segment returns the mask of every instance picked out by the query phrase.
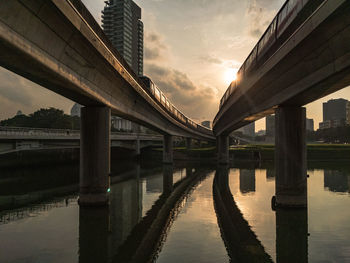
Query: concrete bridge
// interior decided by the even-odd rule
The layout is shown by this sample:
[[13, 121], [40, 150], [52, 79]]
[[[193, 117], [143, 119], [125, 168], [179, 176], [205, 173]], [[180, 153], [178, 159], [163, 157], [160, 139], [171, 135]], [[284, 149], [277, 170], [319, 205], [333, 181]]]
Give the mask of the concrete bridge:
[[172, 147], [174, 135], [202, 140], [215, 140], [212, 131], [197, 124], [176, 109], [165, 97], [158, 100], [147, 91], [147, 87], [135, 74], [120, 55], [113, 47], [98, 24], [80, 0], [14, 0], [0, 2], [0, 47], [2, 51], [0, 57], [0, 65], [38, 84], [85, 106], [82, 110], [81, 153], [81, 189], [80, 204], [93, 205], [107, 203], [108, 176], [110, 169], [110, 114], [112, 113], [157, 131], [164, 135], [164, 163], [171, 163], [173, 159]]
[[307, 206], [306, 141], [306, 110], [302, 106], [345, 87], [350, 84], [350, 2], [346, 0], [299, 0], [297, 1], [287, 1], [283, 6], [238, 72], [237, 81], [231, 83], [221, 101], [219, 110], [213, 122], [214, 132], [218, 139], [219, 151], [219, 163], [228, 163], [228, 136], [232, 131], [261, 118], [267, 115], [275, 113], [276, 141], [276, 201], [278, 205], [295, 206]]
[[[22, 151], [46, 149], [76, 148], [80, 147], [80, 130], [58, 129], [28, 128], [10, 127], [0, 127], [0, 155], [18, 151]], [[160, 146], [163, 142], [163, 136], [161, 135], [134, 133], [112, 132], [110, 138], [110, 147], [120, 147], [128, 149], [135, 150], [137, 156], [140, 154], [142, 148], [153, 146]]]

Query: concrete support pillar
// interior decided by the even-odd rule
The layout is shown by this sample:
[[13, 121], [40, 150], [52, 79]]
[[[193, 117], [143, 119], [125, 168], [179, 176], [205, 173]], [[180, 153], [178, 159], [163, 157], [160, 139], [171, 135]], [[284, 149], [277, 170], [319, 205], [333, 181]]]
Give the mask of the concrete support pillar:
[[163, 193], [168, 194], [172, 192], [173, 190], [173, 165], [171, 164], [167, 164], [163, 165]]
[[219, 164], [228, 164], [229, 162], [229, 137], [224, 135], [221, 135], [217, 137], [218, 151], [218, 160]]
[[198, 148], [201, 148], [202, 142], [201, 140], [198, 140]]
[[80, 189], [79, 204], [83, 206], [93, 206], [108, 205], [108, 196], [107, 191], [109, 187], [110, 159], [110, 109], [107, 107], [85, 107], [81, 109], [81, 128], [80, 151]]
[[276, 255], [277, 263], [296, 263], [294, 262], [307, 263], [308, 261], [308, 227], [307, 210], [306, 208], [298, 209], [290, 209], [276, 208]]
[[276, 131], [275, 138], [275, 147], [276, 191], [276, 206], [295, 207], [307, 207], [307, 180], [306, 147], [306, 109], [301, 107], [280, 107], [276, 110], [275, 119], [275, 127]]
[[192, 139], [190, 138], [186, 138], [186, 146], [187, 150], [191, 150], [192, 148]]
[[164, 135], [163, 144], [163, 163], [167, 163], [169, 164], [173, 163], [173, 136], [169, 135]]

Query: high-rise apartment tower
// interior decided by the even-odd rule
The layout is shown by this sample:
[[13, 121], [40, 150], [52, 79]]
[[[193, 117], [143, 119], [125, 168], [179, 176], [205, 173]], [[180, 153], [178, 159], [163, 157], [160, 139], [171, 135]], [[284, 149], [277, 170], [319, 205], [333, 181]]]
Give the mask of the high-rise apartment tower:
[[104, 2], [106, 4], [102, 13], [102, 26], [105, 33], [109, 38], [113, 45], [132, 68], [137, 75], [142, 76], [143, 74], [143, 24], [141, 20], [141, 8], [131, 0], [108, 0]]

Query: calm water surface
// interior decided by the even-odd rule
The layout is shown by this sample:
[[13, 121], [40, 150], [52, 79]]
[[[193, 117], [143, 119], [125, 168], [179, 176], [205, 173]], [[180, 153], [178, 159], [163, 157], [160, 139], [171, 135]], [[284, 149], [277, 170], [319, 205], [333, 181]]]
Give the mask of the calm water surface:
[[[151, 258], [155, 262], [234, 262], [231, 247], [236, 249], [237, 254], [250, 257], [247, 253], [253, 253], [251, 247], [255, 245], [265, 258], [270, 257], [273, 262], [292, 262], [296, 258], [301, 262], [350, 262], [350, 175], [349, 168], [342, 165], [333, 164], [331, 169], [321, 165], [308, 171], [308, 209], [289, 211], [271, 209], [271, 198], [274, 194], [274, 170], [270, 165], [242, 164], [234, 168], [226, 169], [227, 181], [220, 182], [219, 192], [223, 205], [214, 202], [213, 187], [222, 176], [222, 170], [216, 171], [216, 167], [209, 168], [186, 166], [141, 168], [135, 164], [121, 182], [118, 176], [112, 178], [110, 209], [81, 209], [77, 204], [77, 185], [78, 171], [76, 166], [65, 166], [25, 170], [12, 170], [2, 171], [0, 177], [0, 262], [126, 262], [130, 261], [141, 262], [145, 258]], [[242, 212], [231, 217], [235, 207]], [[230, 217], [233, 221], [229, 224], [225, 224], [225, 217]], [[230, 227], [231, 223], [240, 230], [235, 232]], [[245, 227], [245, 219], [248, 223]]]

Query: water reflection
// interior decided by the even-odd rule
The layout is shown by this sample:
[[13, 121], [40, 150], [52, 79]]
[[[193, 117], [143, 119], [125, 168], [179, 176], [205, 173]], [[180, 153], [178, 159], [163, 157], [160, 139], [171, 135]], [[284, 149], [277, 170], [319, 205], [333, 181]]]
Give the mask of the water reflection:
[[308, 228], [307, 209], [303, 208], [294, 209], [290, 209], [276, 208], [276, 247], [277, 263], [304, 263], [308, 262]]
[[163, 167], [163, 193], [166, 194], [170, 194], [173, 190], [173, 165], [169, 164], [164, 164]]
[[[181, 167], [168, 165], [156, 167], [143, 167], [138, 164], [134, 164], [111, 178], [110, 208], [96, 209], [79, 208], [76, 202], [76, 184], [72, 178], [77, 175], [77, 168], [52, 168], [35, 169], [13, 173], [5, 172], [0, 174], [0, 204], [8, 209], [0, 213], [0, 262], [148, 262], [228, 262], [269, 262], [273, 260], [278, 263], [303, 262], [350, 262], [350, 226], [348, 222], [350, 216], [349, 171], [334, 163], [335, 168], [325, 167], [309, 170], [308, 195], [309, 209], [271, 210], [270, 198], [274, 193], [274, 170], [271, 164], [255, 169], [253, 165], [245, 164], [234, 169], [222, 165], [218, 168], [214, 177], [209, 169], [191, 166]], [[59, 183], [59, 187], [55, 189], [54, 177]], [[21, 185], [30, 181], [30, 185]]]
[[86, 208], [80, 207], [79, 210], [79, 262], [82, 263], [99, 262], [103, 263], [105, 262], [109, 262], [110, 255], [108, 254], [112, 251], [110, 248], [110, 243], [114, 244], [113, 243], [113, 235], [111, 243], [109, 239], [110, 225], [109, 211], [108, 207], [100, 208]]
[[349, 172], [347, 166], [331, 163], [332, 167], [328, 167], [323, 163], [320, 170], [318, 164], [312, 164], [313, 169], [308, 171], [309, 176], [308, 183], [308, 209], [278, 209], [274, 211], [268, 208], [270, 197], [275, 193], [274, 185], [273, 167], [263, 165], [261, 169], [257, 169], [255, 175], [256, 191], [254, 196], [243, 194], [241, 190], [240, 173], [239, 169], [231, 169], [229, 178], [230, 189], [233, 194], [236, 204], [266, 250], [276, 262], [350, 262], [350, 245], [348, 241], [350, 237], [350, 227], [347, 223], [350, 217], [350, 212], [348, 208], [350, 204], [349, 185]]
[[[213, 195], [215, 208], [221, 233], [231, 260], [231, 262], [272, 262], [271, 256], [266, 253], [264, 248], [261, 243], [257, 238], [255, 234], [251, 229], [247, 221], [243, 217], [235, 202], [230, 190], [228, 176], [229, 172], [229, 168], [225, 166], [220, 166], [217, 170], [213, 185]], [[245, 170], [250, 172], [248, 173], [242, 173], [248, 175], [247, 177], [251, 179], [253, 174], [255, 179], [255, 173], [251, 173], [249, 170]], [[255, 182], [254, 184], [254, 190], [255, 188]], [[240, 184], [241, 189], [242, 184]]]
[[324, 187], [330, 191], [344, 193], [349, 192], [349, 176], [347, 172], [346, 171], [332, 170], [325, 170], [324, 173]]
[[[80, 208], [79, 226], [79, 262], [148, 262], [156, 257], [166, 238], [169, 229], [178, 212], [181, 207], [182, 201], [189, 192], [189, 189], [201, 179], [202, 172], [192, 173], [192, 168], [186, 169], [188, 173], [183, 179], [174, 184], [173, 183], [174, 166], [170, 165], [164, 165], [162, 176], [148, 180], [146, 179], [146, 189], [150, 192], [154, 192], [163, 189], [162, 193], [142, 218], [142, 187], [139, 176], [112, 186], [111, 191], [110, 205], [109, 209]], [[93, 231], [88, 230], [93, 227]], [[100, 251], [96, 255], [95, 251]], [[95, 224], [99, 225], [94, 228]]]
[[245, 169], [241, 169], [240, 172], [240, 189], [241, 193], [245, 194], [246, 193], [254, 193], [255, 191], [255, 169], [251, 169], [249, 170]]
[[266, 177], [267, 181], [273, 181], [275, 180], [275, 176], [276, 174], [275, 169], [267, 169], [266, 173]]

